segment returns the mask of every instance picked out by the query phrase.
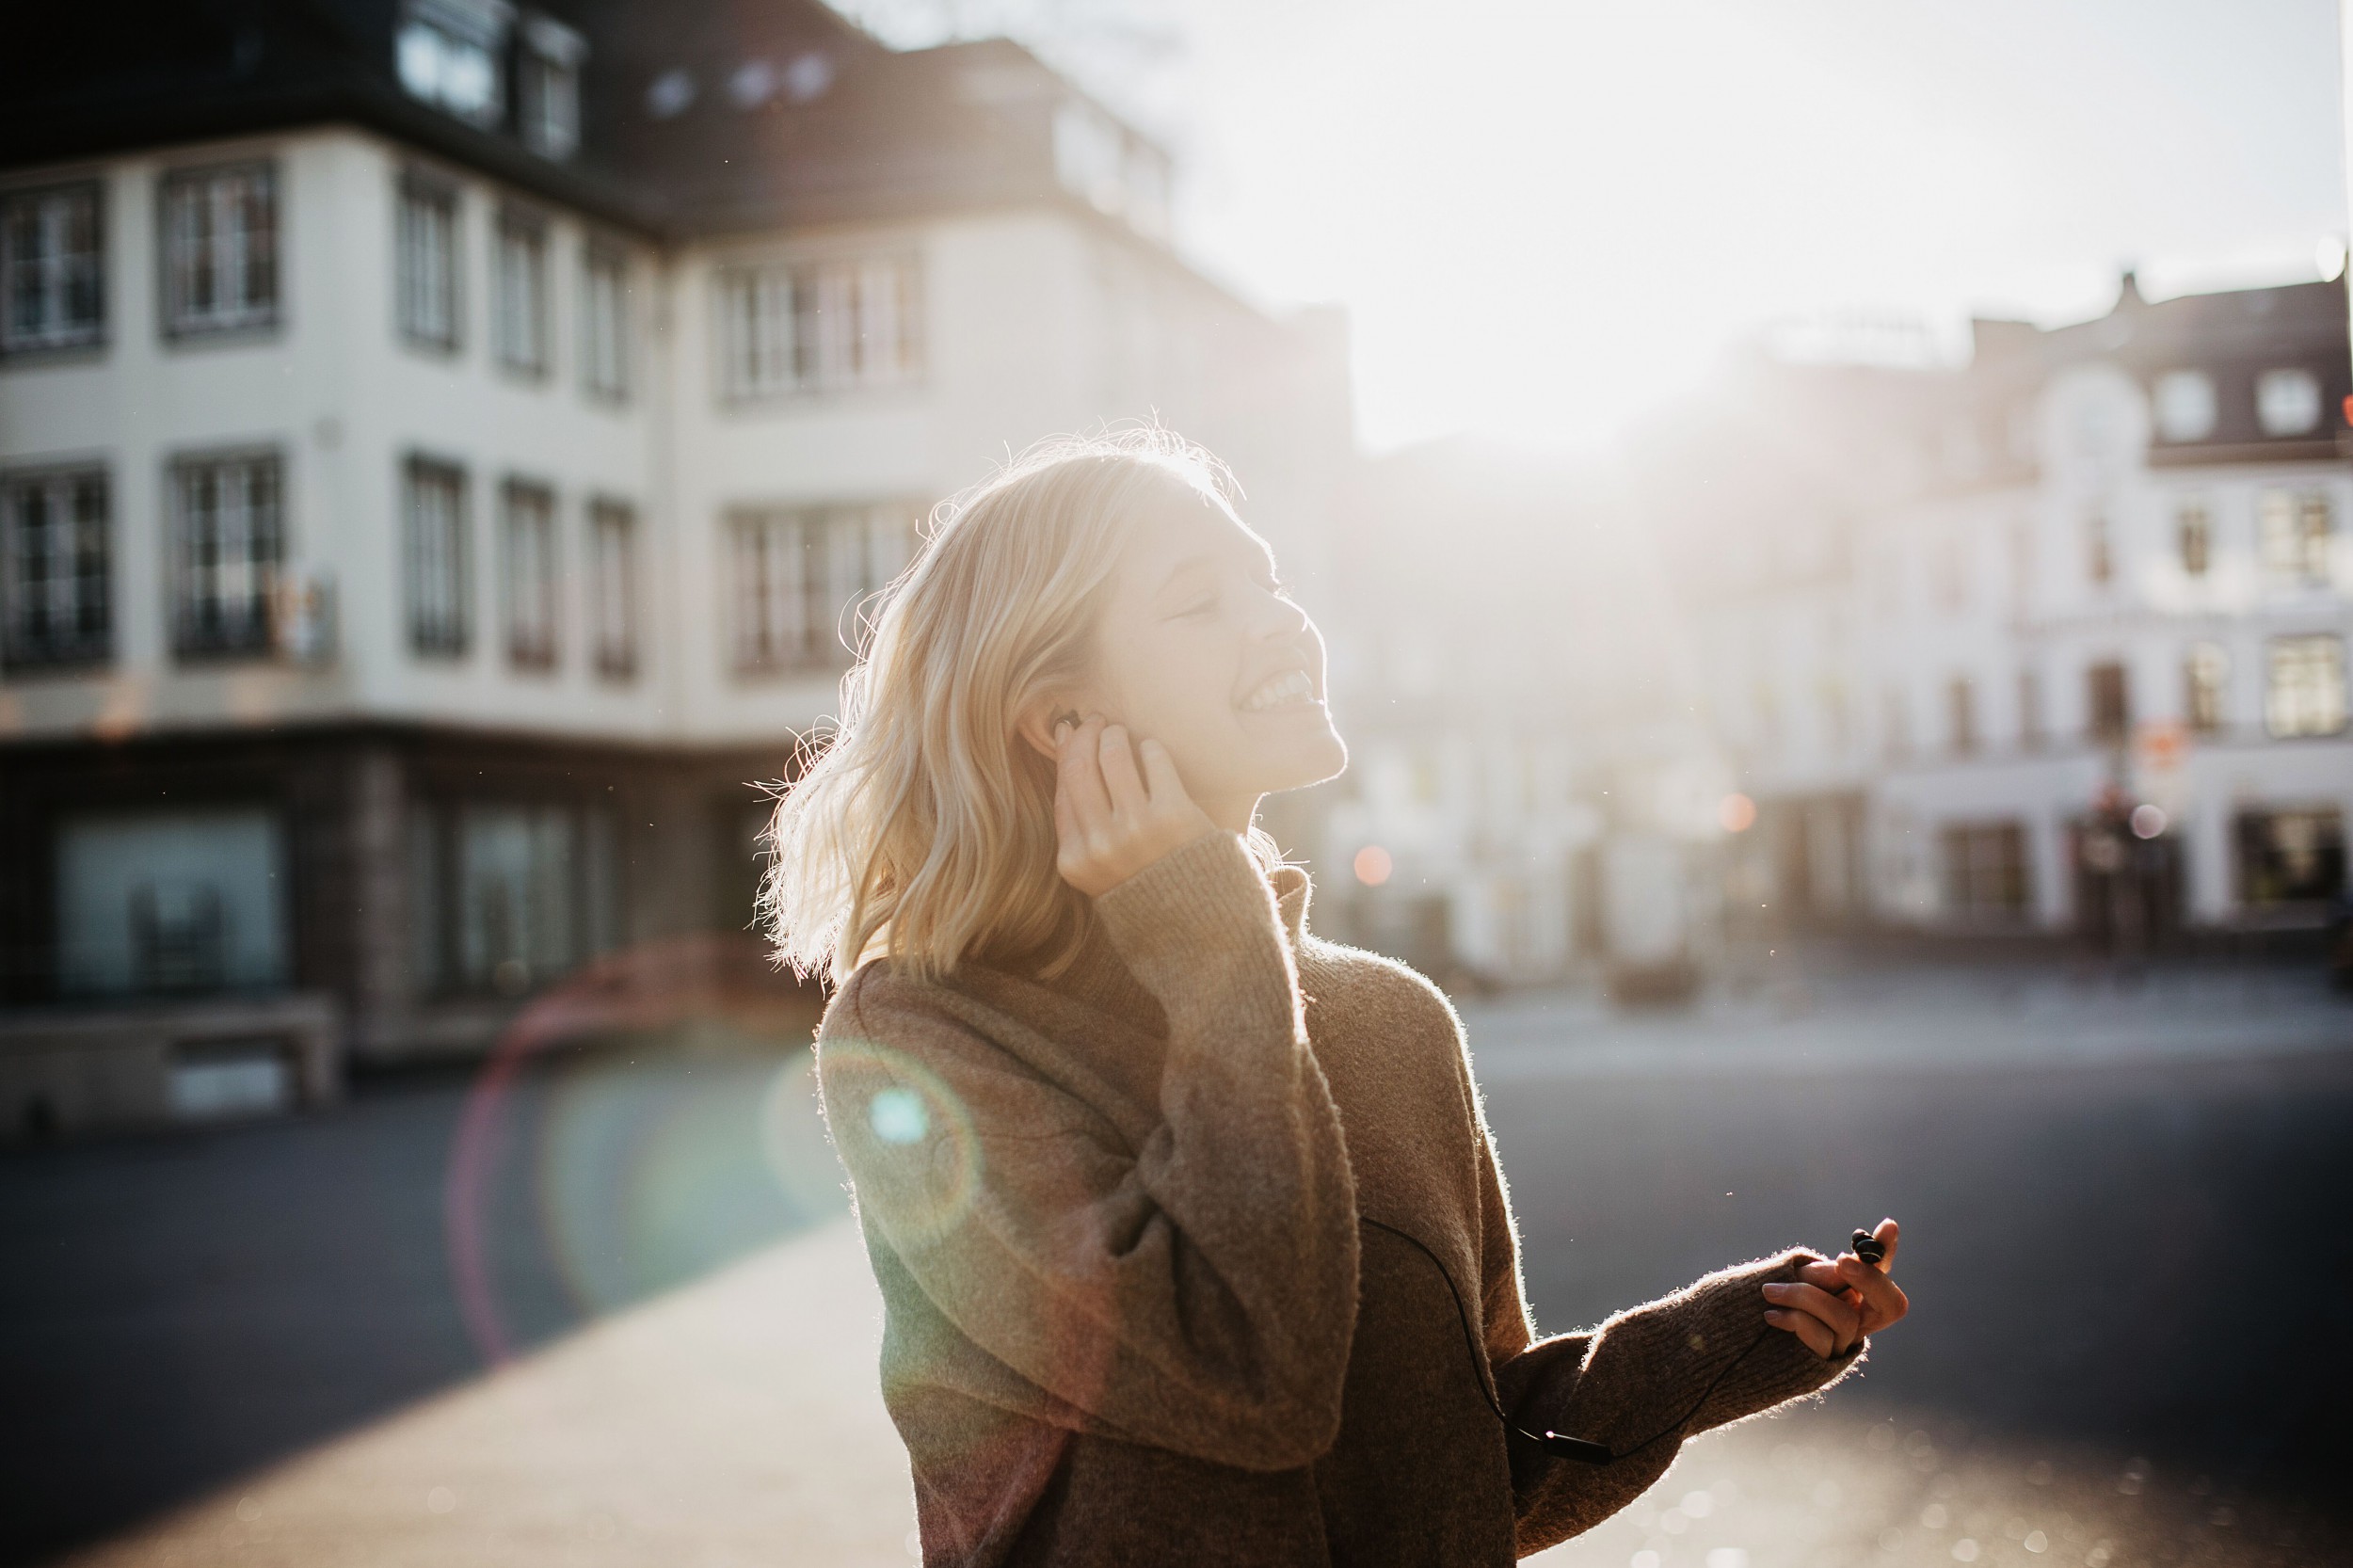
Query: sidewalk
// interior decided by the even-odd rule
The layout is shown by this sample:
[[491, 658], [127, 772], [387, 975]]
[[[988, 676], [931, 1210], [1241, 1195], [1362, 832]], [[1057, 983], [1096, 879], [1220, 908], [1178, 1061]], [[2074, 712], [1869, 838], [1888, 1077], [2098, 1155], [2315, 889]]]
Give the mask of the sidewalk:
[[2024, 967], [1967, 968], [1907, 968], [1873, 973], [1791, 974], [1737, 995], [1712, 994], [1688, 1009], [1621, 1009], [1587, 990], [1539, 991], [1460, 1007], [1481, 1086], [1586, 1076], [1815, 1073], [1860, 1068], [1954, 1072], [2208, 1061], [2353, 1050], [2353, 999], [2332, 992], [2318, 971], [2273, 967], [2184, 967], [2130, 977]]
[[602, 1320], [543, 1352], [254, 1477], [177, 1514], [67, 1560], [80, 1568], [560, 1568], [634, 1564], [707, 1568], [793, 1563], [905, 1568], [914, 1518], [904, 1451], [881, 1404], [876, 1380], [881, 1308], [854, 1224], [840, 1219], [635, 1310]]
[[[639, 1309], [596, 1324], [546, 1352], [248, 1480], [177, 1514], [68, 1560], [76, 1568], [749, 1568], [753, 1565], [901, 1568], [915, 1559], [905, 1462], [874, 1384], [880, 1306], [852, 1223], [841, 1219]], [[1534, 1559], [1557, 1568], [1817, 1568], [1822, 1564], [2124, 1568], [2158, 1561], [2222, 1568], [2331, 1560], [2330, 1526], [2188, 1475], [2157, 1474], [2147, 1462], [2089, 1451], [1992, 1446], [1934, 1416], [1888, 1418], [1857, 1397], [1831, 1400], [1698, 1440], [1653, 1492], [1597, 1530]]]

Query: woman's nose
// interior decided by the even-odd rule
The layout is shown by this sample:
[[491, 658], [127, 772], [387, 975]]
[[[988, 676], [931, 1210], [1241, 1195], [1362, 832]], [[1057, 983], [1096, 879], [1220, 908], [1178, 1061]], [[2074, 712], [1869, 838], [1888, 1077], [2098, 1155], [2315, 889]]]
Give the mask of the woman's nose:
[[1268, 591], [1262, 592], [1255, 628], [1258, 635], [1268, 640], [1295, 637], [1310, 624], [1305, 612], [1293, 600], [1283, 594]]

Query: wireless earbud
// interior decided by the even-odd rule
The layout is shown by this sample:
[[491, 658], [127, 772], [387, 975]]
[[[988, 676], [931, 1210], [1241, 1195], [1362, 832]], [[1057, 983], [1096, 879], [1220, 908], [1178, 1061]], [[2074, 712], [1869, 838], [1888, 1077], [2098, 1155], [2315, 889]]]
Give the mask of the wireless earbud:
[[1875, 1266], [1883, 1262], [1887, 1255], [1886, 1246], [1868, 1230], [1857, 1229], [1851, 1234], [1850, 1250], [1864, 1262]]

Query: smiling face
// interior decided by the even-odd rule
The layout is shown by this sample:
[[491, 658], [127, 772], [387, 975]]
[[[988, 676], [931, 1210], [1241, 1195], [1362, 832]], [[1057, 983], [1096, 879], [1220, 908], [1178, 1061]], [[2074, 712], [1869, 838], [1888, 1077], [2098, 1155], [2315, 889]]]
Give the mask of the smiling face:
[[1269, 546], [1221, 507], [1175, 483], [1150, 488], [1106, 589], [1096, 636], [1096, 675], [1090, 690], [1073, 695], [1072, 706], [1093, 709], [1167, 747], [1188, 791], [1214, 823], [1236, 832], [1247, 827], [1260, 796], [1329, 779], [1346, 767], [1347, 752], [1325, 706], [1325, 648], [1314, 624], [1281, 586]]

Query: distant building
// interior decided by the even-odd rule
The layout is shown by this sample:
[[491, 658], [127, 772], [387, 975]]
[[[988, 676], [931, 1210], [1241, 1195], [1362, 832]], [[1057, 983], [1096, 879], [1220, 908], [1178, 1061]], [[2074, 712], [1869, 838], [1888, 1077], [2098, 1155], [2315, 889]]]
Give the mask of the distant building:
[[1166, 154], [1020, 49], [1001, 40], [893, 54], [812, 0], [509, 5], [504, 0], [259, 0], [205, 8], [99, 2], [17, 18], [0, 82], [0, 1128], [103, 1116], [71, 1056], [9, 1047], [80, 1010], [120, 1013], [143, 1096], [269, 1096], [290, 1080], [265, 1048], [172, 1044], [171, 1030], [231, 999], [239, 1037], [271, 1028], [254, 1001], [292, 997], [366, 1061], [481, 1050], [520, 998], [604, 951], [670, 934], [745, 926], [762, 799], [747, 783], [787, 774], [795, 735], [832, 710], [857, 605], [905, 562], [928, 505], [1038, 435], [1155, 413], [1235, 463], [1261, 526], [1305, 542], [1349, 439], [1343, 356], [1329, 327], [1276, 325], [1187, 267], [1168, 247]]
[[1743, 850], [1757, 903], [1798, 920], [1870, 920], [1946, 931], [2067, 932], [2130, 945], [2184, 926], [2242, 931], [2313, 924], [2345, 884], [2345, 824], [2353, 809], [2353, 738], [2347, 735], [2346, 639], [2353, 634], [2353, 485], [2345, 287], [2321, 283], [2145, 301], [2128, 274], [2118, 305], [2102, 319], [2059, 329], [1980, 320], [1972, 363], [1958, 372], [1757, 364], [1729, 384], [1701, 440], [1653, 454], [1650, 504], [1668, 534], [1707, 669], [1710, 714], [1761, 814]]
[[1730, 776], [1702, 719], [1700, 679], [1657, 558], [1612, 475], [1459, 442], [1444, 442], [1365, 462], [1340, 505], [1349, 538], [1318, 588], [1328, 608], [1333, 704], [1353, 755], [1350, 772], [1314, 794], [1320, 816], [1306, 843], [1319, 868], [1318, 927], [1411, 962], [1451, 985], [1534, 984], [1595, 970], [1638, 988], [1688, 984], [1715, 928], [1712, 844]]

